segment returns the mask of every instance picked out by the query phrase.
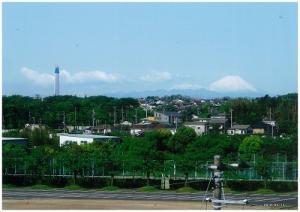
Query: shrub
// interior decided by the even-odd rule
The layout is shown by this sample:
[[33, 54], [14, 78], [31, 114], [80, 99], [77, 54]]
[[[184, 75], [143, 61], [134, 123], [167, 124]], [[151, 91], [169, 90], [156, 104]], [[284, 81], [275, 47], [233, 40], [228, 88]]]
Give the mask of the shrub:
[[102, 188], [99, 190], [106, 191], [114, 191], [119, 190], [119, 188], [115, 186], [107, 186]]
[[142, 192], [154, 192], [159, 191], [159, 189], [153, 186], [147, 186], [139, 188], [138, 187], [137, 191]]
[[65, 186], [64, 189], [71, 190], [79, 190], [83, 188], [78, 185], [76, 185], [72, 184], [74, 185]]
[[49, 189], [51, 188], [47, 185], [41, 184], [37, 184], [30, 187], [33, 189]]
[[193, 188], [189, 187], [182, 187], [178, 189], [177, 188], [176, 192], [187, 192], [188, 193], [197, 192], [197, 190]]
[[296, 191], [298, 190], [298, 186], [297, 182], [292, 182], [272, 181], [273, 182], [268, 182], [267, 186], [268, 188], [274, 190], [272, 191], [281, 192], [285, 192]]

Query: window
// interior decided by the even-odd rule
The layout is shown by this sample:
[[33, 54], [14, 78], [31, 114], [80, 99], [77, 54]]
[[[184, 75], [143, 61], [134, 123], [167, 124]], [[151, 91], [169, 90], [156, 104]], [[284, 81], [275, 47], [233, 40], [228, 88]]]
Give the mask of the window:
[[81, 141], [81, 144], [87, 144], [87, 141]]

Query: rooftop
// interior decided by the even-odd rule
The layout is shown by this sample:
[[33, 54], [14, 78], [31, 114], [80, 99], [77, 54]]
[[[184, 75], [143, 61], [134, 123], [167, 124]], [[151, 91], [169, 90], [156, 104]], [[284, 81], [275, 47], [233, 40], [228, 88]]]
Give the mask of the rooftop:
[[6, 141], [15, 140], [23, 140], [28, 138], [21, 138], [7, 137], [2, 137], [2, 141]]
[[229, 129], [242, 129], [240, 130], [246, 129], [250, 127], [250, 125], [234, 125]]
[[62, 136], [74, 137], [81, 138], [94, 138], [92, 139], [103, 138], [101, 139], [106, 138], [120, 138], [116, 136], [97, 135], [91, 134], [71, 134], [65, 133], [61, 133], [57, 135]]

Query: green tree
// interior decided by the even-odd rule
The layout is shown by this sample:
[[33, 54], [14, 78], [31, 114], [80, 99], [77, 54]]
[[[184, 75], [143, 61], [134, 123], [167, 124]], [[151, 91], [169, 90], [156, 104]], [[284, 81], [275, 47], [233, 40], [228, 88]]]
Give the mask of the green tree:
[[48, 146], [38, 146], [34, 148], [33, 148], [30, 153], [26, 158], [28, 169], [31, 173], [37, 176], [38, 182], [39, 183], [41, 183], [44, 177], [50, 170], [50, 164], [54, 154], [54, 149]]
[[241, 159], [246, 161], [250, 161], [251, 158], [253, 154], [255, 154], [261, 151], [263, 143], [260, 137], [258, 136], [251, 136], [244, 138], [240, 146], [239, 147], [239, 152], [241, 155]]
[[77, 181], [77, 177], [81, 172], [84, 167], [84, 159], [82, 158], [83, 154], [83, 150], [81, 146], [73, 143], [72, 143], [62, 146], [62, 149], [61, 154], [63, 154], [63, 165], [73, 173], [73, 182], [75, 185]]
[[197, 137], [196, 133], [192, 128], [184, 127], [180, 127], [169, 141], [168, 146], [171, 152], [175, 153], [173, 154], [179, 153], [183, 153], [188, 144], [192, 143], [196, 138]]

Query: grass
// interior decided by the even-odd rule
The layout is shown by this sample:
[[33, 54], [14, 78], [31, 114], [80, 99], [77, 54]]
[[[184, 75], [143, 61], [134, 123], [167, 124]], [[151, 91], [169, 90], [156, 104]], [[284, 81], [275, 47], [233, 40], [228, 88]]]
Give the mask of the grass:
[[115, 191], [119, 190], [119, 187], [115, 186], [108, 186], [104, 187], [98, 190], [103, 191]]
[[47, 190], [52, 188], [47, 185], [41, 184], [37, 184], [30, 187], [33, 189], [42, 189]]
[[185, 193], [192, 193], [199, 192], [195, 189], [190, 187], [182, 187], [178, 189], [177, 188], [176, 192]]
[[2, 188], [16, 188], [21, 186], [17, 186], [12, 184], [2, 184]]
[[161, 190], [153, 186], [143, 186], [145, 187], [138, 188], [137, 191], [142, 192], [156, 192]]
[[69, 185], [64, 187], [64, 189], [69, 190], [78, 190], [82, 189], [82, 187], [78, 185], [76, 185], [72, 184], [74, 185]]

